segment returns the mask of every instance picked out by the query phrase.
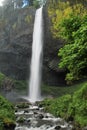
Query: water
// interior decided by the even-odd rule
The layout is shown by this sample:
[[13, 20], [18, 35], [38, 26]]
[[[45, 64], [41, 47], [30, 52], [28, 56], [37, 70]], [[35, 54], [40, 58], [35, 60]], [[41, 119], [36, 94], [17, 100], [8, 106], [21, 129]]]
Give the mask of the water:
[[[64, 119], [54, 117], [52, 114], [44, 112], [44, 108], [40, 108], [39, 106], [33, 106], [29, 105], [28, 108], [18, 109], [17, 110], [16, 114], [15, 112], [16, 118], [16, 122], [17, 120], [16, 124], [17, 122], [15, 130], [55, 130], [56, 128], [56, 126], [60, 126], [60, 129], [63, 130], [72, 130], [72, 126], [73, 125], [69, 124], [63, 120]], [[22, 122], [17, 121], [21, 118], [21, 117], [25, 120]]]
[[42, 7], [40, 8], [36, 11], [35, 19], [34, 28], [33, 36], [32, 51], [31, 65], [30, 72], [29, 91], [29, 101], [32, 102], [39, 101], [41, 98], [40, 86], [41, 78], [41, 69], [42, 59], [42, 55], [43, 39], [43, 27], [42, 12]]

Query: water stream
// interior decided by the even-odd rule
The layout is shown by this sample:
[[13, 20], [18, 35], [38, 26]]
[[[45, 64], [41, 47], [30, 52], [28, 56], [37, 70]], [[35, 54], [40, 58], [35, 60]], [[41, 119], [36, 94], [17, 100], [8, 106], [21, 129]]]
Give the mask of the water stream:
[[[44, 108], [36, 106], [37, 105], [29, 105], [29, 107], [27, 108], [21, 109], [17, 109], [16, 114], [15, 112], [16, 116], [16, 120], [17, 122], [15, 130], [70, 130], [72, 129], [72, 125], [67, 123], [67, 121], [66, 123], [63, 119], [54, 117], [53, 115], [48, 113], [44, 112]], [[21, 123], [20, 121], [21, 117], [23, 121]]]
[[30, 69], [30, 73], [29, 88], [29, 101], [32, 102], [38, 101], [41, 100], [40, 84], [41, 80], [41, 71], [42, 59], [42, 55], [43, 39], [43, 24], [42, 11], [43, 7], [39, 8], [36, 12], [34, 26], [33, 36], [32, 51], [31, 65]]

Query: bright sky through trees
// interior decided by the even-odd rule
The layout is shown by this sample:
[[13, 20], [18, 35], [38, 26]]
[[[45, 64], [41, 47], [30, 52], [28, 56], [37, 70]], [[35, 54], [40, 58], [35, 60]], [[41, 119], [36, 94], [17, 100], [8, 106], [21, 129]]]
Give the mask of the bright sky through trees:
[[0, 6], [4, 5], [3, 4], [3, 1], [5, 0], [0, 0]]

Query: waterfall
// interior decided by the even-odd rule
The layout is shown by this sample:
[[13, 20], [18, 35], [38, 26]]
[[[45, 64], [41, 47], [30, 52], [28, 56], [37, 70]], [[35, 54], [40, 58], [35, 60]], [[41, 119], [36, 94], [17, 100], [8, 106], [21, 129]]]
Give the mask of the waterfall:
[[42, 59], [42, 55], [43, 39], [43, 26], [42, 9], [44, 7], [42, 7], [38, 9], [37, 10], [35, 16], [34, 28], [33, 35], [32, 51], [32, 56], [31, 60], [30, 73], [29, 88], [29, 101], [32, 102], [39, 101], [41, 98], [40, 84], [41, 82], [41, 71]]

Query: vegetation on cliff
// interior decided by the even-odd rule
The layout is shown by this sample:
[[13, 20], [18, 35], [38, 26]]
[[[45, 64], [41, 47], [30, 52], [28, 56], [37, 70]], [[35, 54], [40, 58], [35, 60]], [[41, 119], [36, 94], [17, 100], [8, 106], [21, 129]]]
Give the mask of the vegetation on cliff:
[[74, 95], [70, 95], [68, 94], [63, 96], [55, 99], [45, 99], [44, 102], [43, 100], [41, 104], [44, 106], [45, 106], [45, 110], [49, 112], [58, 117], [61, 117], [67, 120], [68, 121], [72, 121], [75, 126], [77, 127], [79, 127], [77, 126], [82, 127], [87, 125], [87, 113], [86, 115], [87, 111], [87, 82], [85, 82], [80, 89], [73, 94]]
[[[14, 108], [12, 104], [8, 101], [6, 100], [8, 99], [3, 98], [5, 97], [0, 96], [0, 130], [3, 130], [5, 128], [14, 128], [15, 126], [15, 117]], [[6, 76], [4, 74], [0, 73], [0, 90], [3, 86], [3, 84], [6, 78]]]
[[[60, 62], [58, 66], [63, 69], [65, 69], [67, 73], [66, 74], [65, 80], [66, 80], [68, 84], [72, 84], [74, 81], [82, 79], [87, 77], [86, 71], [87, 69], [87, 24], [87, 10], [85, 6], [86, 0], [82, 1], [74, 0], [73, 2], [72, 0], [68, 1], [69, 0], [65, 1], [50, 0], [48, 6], [48, 11], [49, 17], [51, 20], [51, 31], [55, 39], [62, 39], [64, 42], [63, 46], [58, 51], [58, 55], [60, 58]], [[68, 121], [71, 121], [76, 128], [74, 129], [79, 130], [83, 128], [81, 127], [87, 126], [87, 82], [82, 83], [84, 84], [79, 84], [79, 89], [72, 94], [68, 93], [67, 93], [62, 96], [55, 99], [45, 99], [41, 104], [46, 107], [45, 108], [46, 111], [49, 112], [58, 117], [61, 117]], [[71, 90], [72, 92], [73, 88], [71, 85]]]
[[[87, 69], [87, 54], [86, 56], [87, 50], [87, 37], [86, 39], [87, 31], [87, 11], [85, 7], [81, 1], [79, 2], [72, 2], [74, 3], [68, 1], [64, 2], [58, 1], [54, 1], [54, 5], [51, 0], [51, 3], [49, 4], [48, 11], [50, 18], [51, 16], [52, 25], [51, 29], [54, 37], [57, 38], [62, 38], [65, 42], [64, 46], [59, 50], [58, 55], [61, 59], [59, 65], [60, 68], [63, 68], [67, 70], [66, 78], [67, 83], [72, 83], [72, 81], [78, 80], [82, 78], [85, 78], [86, 74], [86, 73], [83, 72]], [[55, 4], [55, 8], [54, 6]]]
[[0, 130], [3, 130], [5, 126], [5, 128], [14, 128], [15, 126], [15, 119], [14, 108], [12, 104], [4, 98], [5, 97], [0, 96]]

